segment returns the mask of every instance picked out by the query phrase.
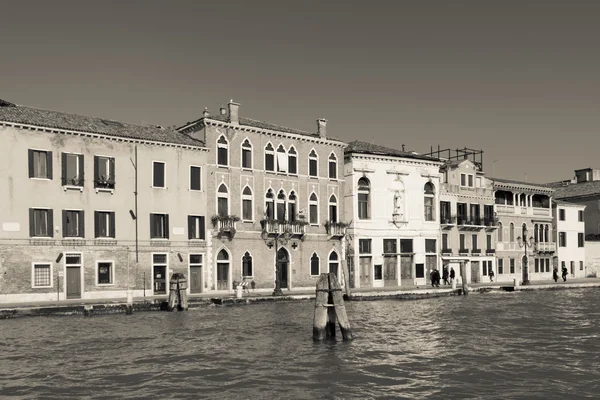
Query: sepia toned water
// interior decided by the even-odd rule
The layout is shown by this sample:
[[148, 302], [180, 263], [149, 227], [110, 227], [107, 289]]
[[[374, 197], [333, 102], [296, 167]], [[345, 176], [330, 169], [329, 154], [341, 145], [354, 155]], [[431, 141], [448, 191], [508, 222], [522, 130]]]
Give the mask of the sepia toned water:
[[0, 398], [63, 399], [107, 399], [122, 398], [155, 399], [464, 399], [468, 398], [491, 399], [524, 398], [557, 399], [600, 398], [600, 289], [484, 294], [415, 301], [346, 302], [355, 341], [314, 344], [312, 340], [313, 302], [261, 304], [235, 307], [213, 307], [177, 313], [159, 312], [137, 313], [133, 315], [44, 317], [0, 321]]

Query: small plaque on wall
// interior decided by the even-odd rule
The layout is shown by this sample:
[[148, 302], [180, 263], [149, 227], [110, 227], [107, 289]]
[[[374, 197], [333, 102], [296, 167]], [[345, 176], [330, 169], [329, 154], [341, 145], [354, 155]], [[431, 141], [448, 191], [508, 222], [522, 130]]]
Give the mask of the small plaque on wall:
[[7, 223], [3, 223], [2, 226], [3, 231], [8, 232], [19, 232], [20, 230], [20, 224], [15, 222], [5, 222]]

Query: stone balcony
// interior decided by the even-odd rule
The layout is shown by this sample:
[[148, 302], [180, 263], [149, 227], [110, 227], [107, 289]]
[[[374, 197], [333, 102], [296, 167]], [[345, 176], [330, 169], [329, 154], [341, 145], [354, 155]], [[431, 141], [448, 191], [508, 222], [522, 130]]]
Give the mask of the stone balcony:
[[556, 252], [556, 243], [552, 242], [537, 242], [535, 246], [535, 250], [539, 253], [552, 253]]
[[306, 227], [307, 223], [302, 220], [293, 220], [295, 221], [281, 220], [264, 219], [260, 221], [263, 233], [270, 237], [277, 236], [282, 234], [286, 234], [292, 237], [303, 237], [306, 232]]
[[530, 207], [510, 205], [500, 204], [495, 204], [495, 210], [498, 214], [511, 215], [523, 215], [541, 217], [545, 217], [552, 218], [552, 208], [536, 207]]

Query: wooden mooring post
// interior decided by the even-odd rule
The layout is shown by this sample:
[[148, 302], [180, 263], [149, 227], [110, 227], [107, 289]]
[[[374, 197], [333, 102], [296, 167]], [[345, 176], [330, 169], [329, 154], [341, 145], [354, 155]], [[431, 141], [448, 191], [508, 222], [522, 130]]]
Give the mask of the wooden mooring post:
[[334, 273], [323, 273], [320, 276], [316, 286], [316, 295], [313, 326], [313, 341], [321, 341], [327, 338], [334, 338], [336, 335], [336, 321], [338, 322], [343, 340], [352, 340], [352, 335], [344, 303], [342, 289], [336, 276]]
[[187, 286], [187, 281], [184, 274], [180, 273], [173, 273], [170, 280], [170, 290], [168, 302], [168, 310], [173, 311], [176, 307], [180, 311], [188, 309]]
[[461, 261], [460, 265], [460, 269], [462, 288], [462, 294], [464, 295], [468, 295], [469, 289], [468, 290], [468, 285], [466, 279], [466, 263]]

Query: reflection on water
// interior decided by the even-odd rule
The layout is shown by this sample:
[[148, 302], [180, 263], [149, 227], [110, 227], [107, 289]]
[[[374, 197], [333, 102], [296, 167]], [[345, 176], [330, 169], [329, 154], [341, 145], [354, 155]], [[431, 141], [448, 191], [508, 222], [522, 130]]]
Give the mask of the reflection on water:
[[348, 302], [347, 308], [355, 340], [349, 343], [341, 342], [314, 344], [312, 340], [313, 302], [261, 304], [237, 307], [214, 307], [181, 313], [142, 313], [114, 316], [29, 318], [0, 321], [0, 397], [12, 395], [22, 398], [128, 398], [293, 399], [474, 398], [497, 399], [533, 397], [551, 399], [600, 397], [600, 321], [600, 291], [593, 289], [564, 291], [543, 291], [531, 293], [487, 294], [416, 301]]

